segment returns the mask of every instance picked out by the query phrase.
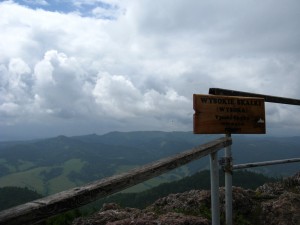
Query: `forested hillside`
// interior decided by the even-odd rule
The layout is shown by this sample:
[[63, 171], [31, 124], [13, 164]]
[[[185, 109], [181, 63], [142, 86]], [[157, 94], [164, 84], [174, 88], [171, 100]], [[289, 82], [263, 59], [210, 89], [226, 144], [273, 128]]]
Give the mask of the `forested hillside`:
[[[180, 193], [192, 190], [208, 190], [210, 187], [210, 171], [205, 170], [180, 180], [168, 183], [162, 184], [154, 188], [138, 193], [120, 193], [101, 199], [82, 208], [80, 210], [76, 209], [49, 219], [48, 218], [47, 225], [62, 225], [71, 224], [74, 218], [84, 215], [90, 214], [101, 209], [105, 203], [116, 203], [123, 207], [145, 208], [153, 203], [158, 199], [166, 196], [172, 193]], [[8, 187], [4, 188], [0, 188], [0, 202], [1, 210], [27, 202], [42, 197], [36, 193], [26, 188]], [[261, 174], [247, 171], [238, 171], [233, 174], [233, 185], [247, 189], [254, 189], [267, 182], [273, 182], [277, 180], [275, 178], [267, 177]], [[220, 186], [224, 186], [224, 175], [222, 171], [220, 173]]]
[[[129, 208], [125, 208], [121, 207], [117, 204], [107, 204], [98, 212], [90, 216], [83, 218], [78, 218], [73, 221], [71, 225], [86, 225], [95, 224], [104, 225], [111, 224], [126, 225], [130, 224], [135, 225], [163, 224], [182, 225], [208, 225], [212, 224], [211, 202], [211, 194], [210, 190], [189, 190], [182, 193], [175, 193], [159, 199], [145, 209]], [[263, 185], [254, 190], [245, 189], [240, 187], [233, 187], [232, 192], [233, 202], [232, 206], [233, 212], [232, 220], [233, 224], [242, 225], [267, 225], [300, 225], [300, 204], [299, 200], [300, 190], [300, 172], [293, 176], [277, 182], [263, 184]], [[225, 217], [225, 193], [223, 187], [220, 190], [220, 224], [226, 224]]]
[[41, 195], [34, 191], [27, 189], [29, 188], [11, 187], [2, 187], [4, 188], [0, 188], [0, 211], [5, 209], [31, 201], [42, 197]]
[[[166, 196], [172, 193], [179, 193], [191, 190], [210, 190], [210, 171], [205, 170], [177, 181], [166, 183], [140, 193], [120, 193], [103, 199], [94, 204], [99, 206], [105, 203], [109, 203], [111, 202], [118, 203], [120, 206], [125, 207], [144, 208], [152, 203], [159, 198]], [[277, 179], [270, 177], [265, 176], [261, 174], [248, 171], [236, 171], [233, 175], [233, 186], [242, 187], [246, 189], [254, 189], [268, 182], [273, 182], [277, 180]], [[220, 170], [220, 186], [224, 186], [224, 173]]]
[[[0, 142], [0, 187], [11, 186], [27, 187], [43, 195], [48, 195], [93, 181], [124, 172], [134, 168], [178, 153], [202, 144], [220, 136], [208, 135], [195, 135], [190, 132], [166, 132], [114, 132], [103, 135], [91, 135], [71, 137], [61, 136], [47, 139], [17, 142]], [[233, 139], [233, 144], [232, 148], [234, 164], [259, 161], [299, 157], [298, 150], [300, 146], [300, 138], [296, 137], [274, 138], [262, 136], [247, 136], [235, 135]], [[176, 180], [209, 168], [209, 159], [205, 157], [171, 172], [131, 188], [126, 192], [136, 192], [145, 190], [163, 183]], [[269, 167], [256, 168], [255, 170], [271, 176], [286, 176], [295, 173], [299, 167], [296, 163]], [[223, 156], [223, 151], [219, 151], [219, 157]]]

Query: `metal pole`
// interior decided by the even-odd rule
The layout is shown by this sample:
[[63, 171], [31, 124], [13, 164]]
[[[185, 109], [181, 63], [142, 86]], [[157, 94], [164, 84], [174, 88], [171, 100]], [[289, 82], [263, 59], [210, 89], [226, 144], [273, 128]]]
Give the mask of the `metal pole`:
[[215, 152], [210, 154], [210, 166], [211, 186], [211, 201], [212, 221], [212, 225], [220, 225], [220, 216], [219, 197], [219, 177], [218, 158], [218, 152]]
[[242, 169], [256, 167], [272, 165], [279, 164], [292, 163], [296, 162], [300, 162], [300, 158], [293, 158], [291, 159], [275, 160], [270, 161], [258, 162], [242, 164], [234, 165], [233, 167], [234, 171], [236, 169]]
[[[226, 225], [232, 225], [232, 157], [231, 146], [227, 146], [225, 149], [225, 168], [224, 166], [225, 172], [225, 211]], [[226, 134], [226, 137], [231, 137], [231, 135], [230, 134]]]

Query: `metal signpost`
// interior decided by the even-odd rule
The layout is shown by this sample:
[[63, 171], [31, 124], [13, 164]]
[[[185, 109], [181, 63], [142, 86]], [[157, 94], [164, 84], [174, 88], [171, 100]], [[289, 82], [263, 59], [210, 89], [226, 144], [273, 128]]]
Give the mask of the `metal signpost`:
[[264, 98], [237, 97], [193, 94], [193, 106], [195, 111], [194, 118], [194, 133], [197, 134], [265, 134], [266, 130], [265, 121], [265, 115]]
[[219, 197], [219, 176], [218, 157], [218, 152], [215, 152], [210, 154], [210, 167], [211, 187], [211, 200], [212, 220], [212, 225], [219, 225], [220, 223], [220, 216]]
[[[240, 134], [265, 134], [266, 130], [264, 98], [221, 96], [207, 95], [193, 94], [193, 107], [195, 111], [194, 118], [194, 134], [226, 134], [226, 137], [231, 137], [231, 133]], [[212, 225], [220, 225], [219, 189], [219, 179], [218, 152], [210, 153], [211, 195]], [[227, 146], [225, 149], [224, 166], [225, 174], [225, 198], [226, 220], [226, 225], [232, 225], [232, 159], [231, 146]]]
[[[275, 103], [293, 105], [300, 105], [300, 100], [298, 99], [287, 98], [275, 96], [246, 92], [216, 88], [210, 88], [208, 93], [216, 97], [209, 100], [205, 101], [203, 97], [194, 95], [194, 107], [196, 112], [194, 116], [194, 133], [224, 133], [219, 130], [215, 130], [210, 128], [207, 129], [202, 127], [203, 125], [208, 126], [218, 122], [209, 122], [205, 121], [209, 118], [209, 111], [217, 120], [221, 120], [229, 118], [223, 125], [227, 124], [230, 126], [220, 127], [221, 130], [226, 131], [226, 136], [230, 136], [230, 133], [265, 133], [266, 126], [265, 121], [265, 115], [264, 108], [257, 108], [258, 105], [264, 105], [264, 102], [268, 102]], [[233, 166], [232, 163], [231, 150], [231, 146], [227, 146], [225, 150], [225, 155], [223, 162], [225, 173], [225, 193], [226, 215], [226, 225], [232, 225], [232, 170], [235, 169], [249, 168], [258, 166], [262, 166], [295, 162], [299, 162], [300, 158], [280, 160], [242, 164]], [[217, 106], [214, 110], [208, 110], [206, 104], [213, 102], [214, 104], [231, 105], [225, 111], [231, 114], [224, 116], [220, 116], [216, 115], [224, 111], [221, 106]], [[244, 115], [245, 111], [249, 120], [244, 120], [240, 119], [236, 120], [231, 118], [240, 118], [236, 113]], [[263, 99], [263, 102], [257, 104], [256, 100], [250, 98]], [[200, 101], [202, 103], [202, 107], [196, 106], [197, 110], [195, 108], [195, 104]], [[239, 99], [231, 101], [232, 100], [226, 100], [226, 97], [233, 98], [235, 97]], [[255, 126], [255, 119], [259, 113], [261, 119], [257, 120]], [[239, 104], [240, 100], [246, 104]], [[241, 122], [240, 125], [233, 125], [239, 122]], [[250, 126], [248, 126], [246, 121], [250, 122]], [[243, 97], [246, 100], [242, 100]], [[201, 113], [201, 107], [203, 108]], [[212, 212], [213, 215], [216, 212]], [[195, 102], [196, 97], [196, 103]]]
[[[232, 225], [232, 171], [233, 167], [232, 162], [232, 157], [231, 146], [227, 146], [225, 149], [225, 167], [224, 165], [225, 171], [225, 213], [226, 225]], [[230, 134], [226, 134], [226, 137], [231, 137], [231, 135]]]

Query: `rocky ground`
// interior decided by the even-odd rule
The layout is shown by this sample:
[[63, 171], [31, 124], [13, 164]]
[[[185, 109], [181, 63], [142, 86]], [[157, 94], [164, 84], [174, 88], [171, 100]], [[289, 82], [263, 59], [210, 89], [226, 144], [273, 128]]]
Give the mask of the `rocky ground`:
[[[210, 191], [204, 190], [190, 190], [192, 191], [176, 194], [172, 194], [166, 197], [160, 199], [146, 209], [122, 208], [113, 203], [104, 205], [101, 211], [87, 218], [79, 218], [73, 221], [72, 225], [207, 225], [211, 224], [210, 201]], [[274, 183], [268, 183], [260, 187], [256, 190], [247, 190], [237, 187], [233, 187], [233, 202], [234, 224], [243, 225], [248, 225], [252, 224], [259, 225], [300, 225], [300, 172], [295, 175], [280, 182]], [[221, 216], [222, 224], [224, 224], [224, 189], [220, 187]]]

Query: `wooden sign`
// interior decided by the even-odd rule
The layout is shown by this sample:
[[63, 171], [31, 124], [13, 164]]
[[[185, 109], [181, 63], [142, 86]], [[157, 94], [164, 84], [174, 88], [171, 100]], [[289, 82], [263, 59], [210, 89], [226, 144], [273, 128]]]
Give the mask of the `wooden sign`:
[[263, 98], [236, 97], [228, 96], [206, 95], [195, 94], [193, 96], [193, 107], [195, 111], [194, 118], [194, 134], [199, 134], [265, 134], [266, 132], [265, 110]]

